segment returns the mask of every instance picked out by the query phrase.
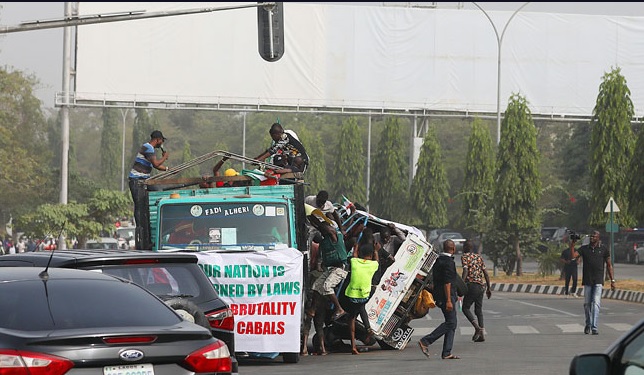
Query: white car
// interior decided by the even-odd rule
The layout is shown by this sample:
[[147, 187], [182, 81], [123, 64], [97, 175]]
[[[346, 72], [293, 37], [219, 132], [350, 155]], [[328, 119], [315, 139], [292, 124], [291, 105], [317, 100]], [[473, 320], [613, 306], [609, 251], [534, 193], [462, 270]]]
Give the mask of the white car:
[[136, 227], [132, 226], [130, 227], [123, 227], [117, 228], [116, 232], [117, 236], [118, 243], [118, 247], [122, 249], [135, 249], [135, 231]]
[[119, 247], [117, 239], [109, 237], [100, 237], [97, 239], [93, 239], [87, 240], [86, 244], [85, 249], [118, 249]]
[[458, 232], [442, 232], [435, 241], [433, 245], [437, 252], [442, 252], [443, 246], [444, 241], [450, 239], [455, 243], [456, 251], [457, 254], [462, 252], [463, 245], [466, 240], [462, 234]]
[[632, 263], [639, 264], [643, 262], [644, 262], [644, 246], [640, 246], [633, 251], [632, 255], [628, 254], [632, 256]]

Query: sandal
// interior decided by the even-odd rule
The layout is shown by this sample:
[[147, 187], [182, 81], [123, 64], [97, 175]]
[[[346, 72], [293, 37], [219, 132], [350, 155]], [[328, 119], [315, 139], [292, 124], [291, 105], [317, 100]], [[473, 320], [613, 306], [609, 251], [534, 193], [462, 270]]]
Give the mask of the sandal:
[[441, 358], [444, 359], [461, 359], [460, 357], [453, 354], [451, 354], [449, 355]]
[[422, 353], [428, 358], [430, 357], [429, 349], [427, 345], [425, 345], [420, 341], [419, 340], [418, 345], [420, 348]]
[[338, 320], [347, 314], [344, 310], [343, 312], [339, 313], [337, 313], [333, 314], [332, 319], [334, 321]]

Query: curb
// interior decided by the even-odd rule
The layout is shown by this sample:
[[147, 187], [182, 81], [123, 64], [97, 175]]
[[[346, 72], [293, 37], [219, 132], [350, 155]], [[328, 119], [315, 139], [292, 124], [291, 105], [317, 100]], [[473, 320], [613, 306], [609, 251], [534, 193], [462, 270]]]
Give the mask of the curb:
[[[554, 285], [546, 285], [503, 283], [491, 283], [491, 291], [506, 292], [531, 293], [539, 294], [564, 295], [564, 286]], [[602, 298], [618, 300], [644, 304], [644, 292], [640, 292], [634, 291], [617, 289], [612, 292], [609, 287], [608, 289], [602, 289]], [[577, 295], [579, 296], [583, 296], [583, 286], [578, 288]]]

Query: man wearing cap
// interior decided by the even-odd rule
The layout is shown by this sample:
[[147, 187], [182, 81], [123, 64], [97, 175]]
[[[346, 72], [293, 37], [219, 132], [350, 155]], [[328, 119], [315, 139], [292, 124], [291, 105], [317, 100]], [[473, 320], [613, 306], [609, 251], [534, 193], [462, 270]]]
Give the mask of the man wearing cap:
[[[143, 194], [142, 187], [142, 182], [150, 177], [152, 168], [162, 171], [166, 171], [170, 168], [162, 164], [168, 159], [169, 154], [161, 147], [166, 139], [160, 130], [154, 130], [151, 134], [150, 141], [145, 143], [140, 147], [129, 175], [129, 186], [134, 204], [134, 215], [136, 226], [140, 228], [145, 221], [139, 208], [139, 201]], [[162, 158], [156, 159], [155, 148], [160, 148], [162, 151]]]

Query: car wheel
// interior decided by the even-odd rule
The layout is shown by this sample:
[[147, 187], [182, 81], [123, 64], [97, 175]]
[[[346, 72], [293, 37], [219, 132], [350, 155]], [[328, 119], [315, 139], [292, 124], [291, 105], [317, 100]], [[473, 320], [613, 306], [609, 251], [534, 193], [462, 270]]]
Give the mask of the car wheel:
[[298, 363], [300, 359], [300, 354], [296, 352], [289, 352], [287, 353], [283, 353], [283, 359], [284, 363]]
[[209, 329], [211, 328], [207, 318], [204, 313], [196, 304], [189, 300], [184, 298], [173, 298], [164, 302], [172, 308], [184, 318], [184, 320], [188, 320], [194, 322], [194, 323]]

